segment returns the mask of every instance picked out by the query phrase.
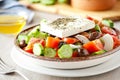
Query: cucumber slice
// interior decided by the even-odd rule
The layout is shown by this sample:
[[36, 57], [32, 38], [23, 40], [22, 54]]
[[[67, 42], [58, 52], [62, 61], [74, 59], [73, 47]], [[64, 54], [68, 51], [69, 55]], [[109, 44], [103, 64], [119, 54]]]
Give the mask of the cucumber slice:
[[101, 31], [100, 26], [96, 24], [95, 29], [97, 31], [101, 33]]
[[21, 42], [23, 40], [25, 40], [25, 43], [28, 44], [30, 38], [28, 38], [30, 37], [25, 34], [22, 34], [18, 36], [18, 41]]
[[62, 46], [58, 51], [58, 56], [61, 58], [71, 58], [72, 57], [73, 49], [69, 46], [71, 45], [66, 44]]
[[101, 50], [93, 53], [91, 54], [93, 55], [99, 55], [104, 53], [108, 51], [102, 50]]
[[38, 43], [35, 43], [33, 47], [33, 51], [34, 55], [41, 56], [39, 55], [43, 55], [44, 49], [42, 45]]
[[50, 48], [45, 48], [44, 55], [46, 57], [55, 57], [56, 55], [56, 51], [54, 49]]
[[43, 32], [40, 32], [38, 36], [38, 38], [42, 39], [46, 39], [48, 36], [48, 34]]
[[111, 28], [115, 27], [114, 26], [114, 22], [113, 24], [112, 20], [102, 20], [102, 24], [103, 24]]
[[28, 36], [33, 37], [37, 37], [39, 35], [40, 31], [40, 26], [37, 26], [31, 30], [28, 34]]

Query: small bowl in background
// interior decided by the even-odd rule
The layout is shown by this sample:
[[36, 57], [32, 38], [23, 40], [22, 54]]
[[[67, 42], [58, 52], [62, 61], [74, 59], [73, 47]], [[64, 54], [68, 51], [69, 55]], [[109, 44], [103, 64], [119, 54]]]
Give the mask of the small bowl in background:
[[0, 33], [7, 34], [16, 34], [20, 32], [25, 25], [26, 23], [26, 21], [24, 17], [14, 13], [14, 11], [9, 11], [11, 12], [7, 11], [0, 11]]
[[114, 7], [117, 1], [118, 0], [71, 0], [71, 5], [75, 8], [81, 9], [85, 10], [96, 11], [108, 10]]

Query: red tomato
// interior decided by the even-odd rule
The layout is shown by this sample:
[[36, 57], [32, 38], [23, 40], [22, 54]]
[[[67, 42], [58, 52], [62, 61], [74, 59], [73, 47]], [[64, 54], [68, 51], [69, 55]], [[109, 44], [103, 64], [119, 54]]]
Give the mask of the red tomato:
[[47, 37], [46, 42], [46, 47], [55, 48], [57, 49], [59, 44], [60, 40], [59, 38], [49, 37]]
[[36, 38], [31, 38], [28, 44], [24, 49], [26, 52], [33, 53], [33, 46], [35, 43], [39, 43], [40, 41], [40, 39]]
[[117, 36], [113, 36], [112, 34], [112, 37], [114, 41], [114, 48], [120, 45], [120, 38], [119, 40]]
[[45, 40], [43, 38], [41, 41], [40, 39], [40, 43], [44, 48], [45, 44]]
[[91, 41], [83, 45], [83, 49], [84, 48], [90, 53], [92, 53], [98, 51], [103, 50], [103, 46], [102, 42], [98, 39], [97, 40]]
[[38, 38], [31, 38], [28, 44], [29, 46], [29, 44], [33, 44], [41, 41], [40, 40], [39, 38]]
[[88, 16], [87, 15], [87, 19], [92, 20], [94, 20], [92, 17]]
[[33, 54], [33, 48], [30, 48], [30, 45], [29, 47], [25, 47], [24, 50], [29, 53]]
[[63, 38], [63, 41], [67, 43], [68, 44], [73, 44], [78, 41], [76, 38]]
[[113, 35], [117, 35], [117, 34], [112, 28], [108, 27], [102, 27], [101, 30], [102, 32], [108, 34], [106, 33]]
[[72, 55], [72, 57], [78, 57], [78, 52], [79, 51], [75, 50]]

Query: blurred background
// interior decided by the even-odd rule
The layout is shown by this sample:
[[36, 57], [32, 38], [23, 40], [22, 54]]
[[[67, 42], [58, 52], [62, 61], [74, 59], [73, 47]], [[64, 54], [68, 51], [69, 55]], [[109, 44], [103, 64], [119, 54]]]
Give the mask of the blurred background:
[[[102, 19], [110, 19], [114, 21], [119, 21], [120, 19], [120, 0], [0, 0], [0, 32], [5, 33], [15, 33], [15, 34], [20, 32], [23, 28], [28, 28], [23, 26], [27, 25], [32, 26], [32, 25], [39, 24], [40, 20], [43, 19], [54, 19], [58, 17], [69, 16], [84, 16], [82, 17], [90, 16], [97, 19], [101, 20]], [[14, 28], [12, 29], [11, 30], [11, 25]], [[4, 27], [5, 26], [7, 27]]]

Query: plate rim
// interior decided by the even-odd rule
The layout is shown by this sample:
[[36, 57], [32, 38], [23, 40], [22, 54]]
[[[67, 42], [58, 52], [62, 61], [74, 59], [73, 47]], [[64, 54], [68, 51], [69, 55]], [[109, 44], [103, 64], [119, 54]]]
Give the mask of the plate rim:
[[[49, 73], [44, 71], [42, 72], [42, 71], [41, 72], [38, 70], [35, 71], [35, 69], [30, 69], [30, 68], [27, 68], [27, 66], [19, 64], [18, 62], [21, 62], [14, 59], [15, 56], [14, 55], [15, 54], [14, 51], [18, 51], [15, 49], [15, 47], [13, 47], [12, 51], [11, 51], [11, 57], [12, 59], [15, 63], [16, 64], [22, 68], [26, 69], [26, 70], [32, 71], [32, 72], [36, 72], [36, 73], [44, 74], [44, 75], [50, 75], [50, 76], [58, 76], [58, 77], [87, 77], [87, 76], [94, 76], [95, 75], [103, 74], [102, 74], [113, 70], [116, 69], [120, 67], [120, 64], [116, 64], [116, 66], [113, 66], [114, 67], [108, 68], [105, 70], [100, 72], [97, 72], [97, 73], [92, 73], [92, 74], [89, 74], [89, 75], [87, 74], [87, 75], [80, 75], [80, 74], [76, 74], [76, 75], [69, 75], [68, 73], [66, 76], [65, 74], [55, 74], [55, 73], [51, 73], [49, 72]], [[64, 72], [64, 70], [60, 70], [60, 69], [52, 69], [52, 68], [47, 68], [47, 67], [39, 66], [39, 68], [41, 68], [45, 70], [46, 69], [55, 71], [56, 70], [60, 72], [60, 71], [63, 71]], [[94, 68], [96, 67], [99, 66], [99, 65], [88, 68], [84, 68], [89, 70], [90, 68]], [[79, 71], [84, 69], [76, 69], [71, 71]], [[100, 65], [104, 65], [107, 62], [100, 64]], [[113, 56], [114, 58], [115, 56]], [[69, 72], [70, 70], [68, 70]], [[120, 52], [120, 51], [118, 53]], [[116, 58], [115, 58], [116, 59]], [[113, 59], [112, 59], [113, 60]], [[35, 66], [35, 65], [34, 66]], [[36, 65], [37, 66], [37, 65]], [[66, 70], [65, 70], [66, 71]]]

